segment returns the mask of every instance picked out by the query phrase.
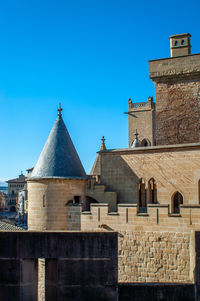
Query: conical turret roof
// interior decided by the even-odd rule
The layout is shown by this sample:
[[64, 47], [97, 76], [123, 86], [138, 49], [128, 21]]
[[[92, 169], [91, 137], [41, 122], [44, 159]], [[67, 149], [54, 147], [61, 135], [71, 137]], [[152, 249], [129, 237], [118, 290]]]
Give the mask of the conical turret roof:
[[59, 106], [58, 112], [58, 116], [46, 142], [32, 173], [30, 178], [86, 178], [86, 174], [78, 155], [71, 139], [61, 115], [62, 108]]

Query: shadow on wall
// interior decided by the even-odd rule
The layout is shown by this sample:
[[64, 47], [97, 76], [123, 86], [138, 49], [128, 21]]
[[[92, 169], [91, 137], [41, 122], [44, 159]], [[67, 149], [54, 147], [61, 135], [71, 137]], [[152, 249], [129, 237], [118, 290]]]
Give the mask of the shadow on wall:
[[123, 158], [119, 155], [115, 155], [109, 158], [110, 154], [106, 154], [102, 156], [102, 172], [101, 181], [107, 186], [107, 191], [112, 190], [117, 192], [117, 203], [127, 203], [138, 204], [138, 213], [147, 213], [147, 204], [158, 204], [157, 195], [157, 184], [154, 178], [150, 178], [147, 182], [144, 178], [139, 178], [134, 172]]

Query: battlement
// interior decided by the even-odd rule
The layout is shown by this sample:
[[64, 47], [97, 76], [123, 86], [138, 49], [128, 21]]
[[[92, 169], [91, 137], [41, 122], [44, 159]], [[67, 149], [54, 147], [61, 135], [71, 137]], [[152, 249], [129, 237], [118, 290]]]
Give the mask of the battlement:
[[169, 204], [149, 204], [146, 213], [138, 213], [138, 209], [137, 204], [118, 204], [117, 208], [117, 212], [109, 212], [108, 208], [108, 204], [102, 204], [91, 204], [90, 211], [82, 212], [81, 223], [81, 229], [83, 230], [87, 229], [98, 230], [99, 228], [103, 228], [118, 231], [124, 231], [128, 230], [135, 231], [168, 231], [189, 232], [192, 230], [200, 230], [200, 205], [180, 205], [180, 213], [176, 214], [172, 214], [170, 208]]
[[136, 111], [147, 110], [151, 110], [155, 108], [155, 104], [153, 100], [153, 97], [148, 97], [148, 101], [146, 102], [141, 102], [133, 103], [130, 97], [130, 100], [129, 98], [128, 105], [129, 111]]
[[139, 139], [148, 145], [154, 145], [155, 120], [155, 104], [153, 100], [153, 97], [148, 97], [148, 101], [146, 102], [141, 102], [133, 103], [131, 99], [128, 100], [128, 111], [129, 133], [129, 146], [130, 148], [133, 142], [136, 130], [136, 128], [139, 133]]
[[195, 239], [195, 230], [200, 229], [200, 205], [182, 205], [180, 209], [180, 214], [170, 214], [170, 209], [168, 205], [162, 205], [156, 204], [152, 205], [148, 205], [147, 213], [138, 213], [137, 205], [131, 204], [118, 204], [118, 212], [108, 212], [108, 204], [91, 204], [91, 210], [81, 214], [81, 230], [84, 231], [90, 229], [90, 231], [118, 231], [118, 276], [119, 282], [136, 283], [152, 282], [159, 283], [194, 283], [195, 279], [196, 252]]

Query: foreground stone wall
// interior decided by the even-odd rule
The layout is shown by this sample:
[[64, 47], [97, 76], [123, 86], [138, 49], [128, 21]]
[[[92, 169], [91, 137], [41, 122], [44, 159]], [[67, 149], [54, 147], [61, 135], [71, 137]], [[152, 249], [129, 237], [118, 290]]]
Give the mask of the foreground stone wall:
[[190, 276], [190, 235], [187, 233], [165, 232], [143, 232], [121, 231], [119, 238], [119, 245], [118, 249], [119, 253], [118, 261], [119, 267], [119, 282], [186, 282], [190, 282], [193, 280]]
[[[22, 232], [0, 232], [0, 299], [12, 301], [34, 301], [38, 300], [55, 301], [69, 300], [67, 301], [84, 300], [113, 301], [117, 300], [117, 278], [118, 274], [117, 261], [117, 233], [107, 233], [59, 232]], [[41, 281], [44, 280], [44, 260], [42, 263], [41, 258], [45, 258], [45, 283]], [[39, 276], [41, 277], [38, 284], [38, 257], [40, 258], [39, 265]], [[45, 286], [45, 296], [42, 290]], [[37, 295], [38, 286], [39, 284], [39, 290]]]
[[195, 260], [197, 246], [195, 251], [194, 231], [200, 229], [200, 205], [192, 208], [184, 206], [181, 207], [180, 215], [170, 215], [168, 212], [168, 206], [153, 205], [149, 207], [147, 214], [137, 214], [137, 207], [133, 205], [119, 205], [117, 213], [108, 213], [108, 205], [102, 204], [91, 204], [91, 212], [83, 212], [81, 219], [81, 230], [106, 231], [119, 231], [118, 248], [119, 281], [129, 283], [133, 282], [138, 283], [144, 282], [151, 283], [194, 283], [195, 273], [196, 273]]

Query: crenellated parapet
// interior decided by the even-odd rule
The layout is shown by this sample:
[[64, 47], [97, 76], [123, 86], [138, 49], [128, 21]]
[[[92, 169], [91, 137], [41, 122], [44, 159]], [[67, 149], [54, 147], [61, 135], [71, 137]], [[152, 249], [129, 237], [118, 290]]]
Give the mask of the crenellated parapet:
[[123, 231], [129, 230], [134, 231], [171, 231], [190, 232], [193, 230], [200, 230], [200, 205], [180, 205], [180, 213], [171, 213], [171, 209], [169, 205], [151, 204], [147, 206], [147, 213], [139, 213], [137, 204], [118, 204], [116, 212], [109, 212], [108, 208], [109, 208], [108, 204], [100, 204], [90, 204], [90, 211], [82, 212], [81, 221], [81, 230], [91, 229], [95, 230], [104, 229], [104, 230]]

